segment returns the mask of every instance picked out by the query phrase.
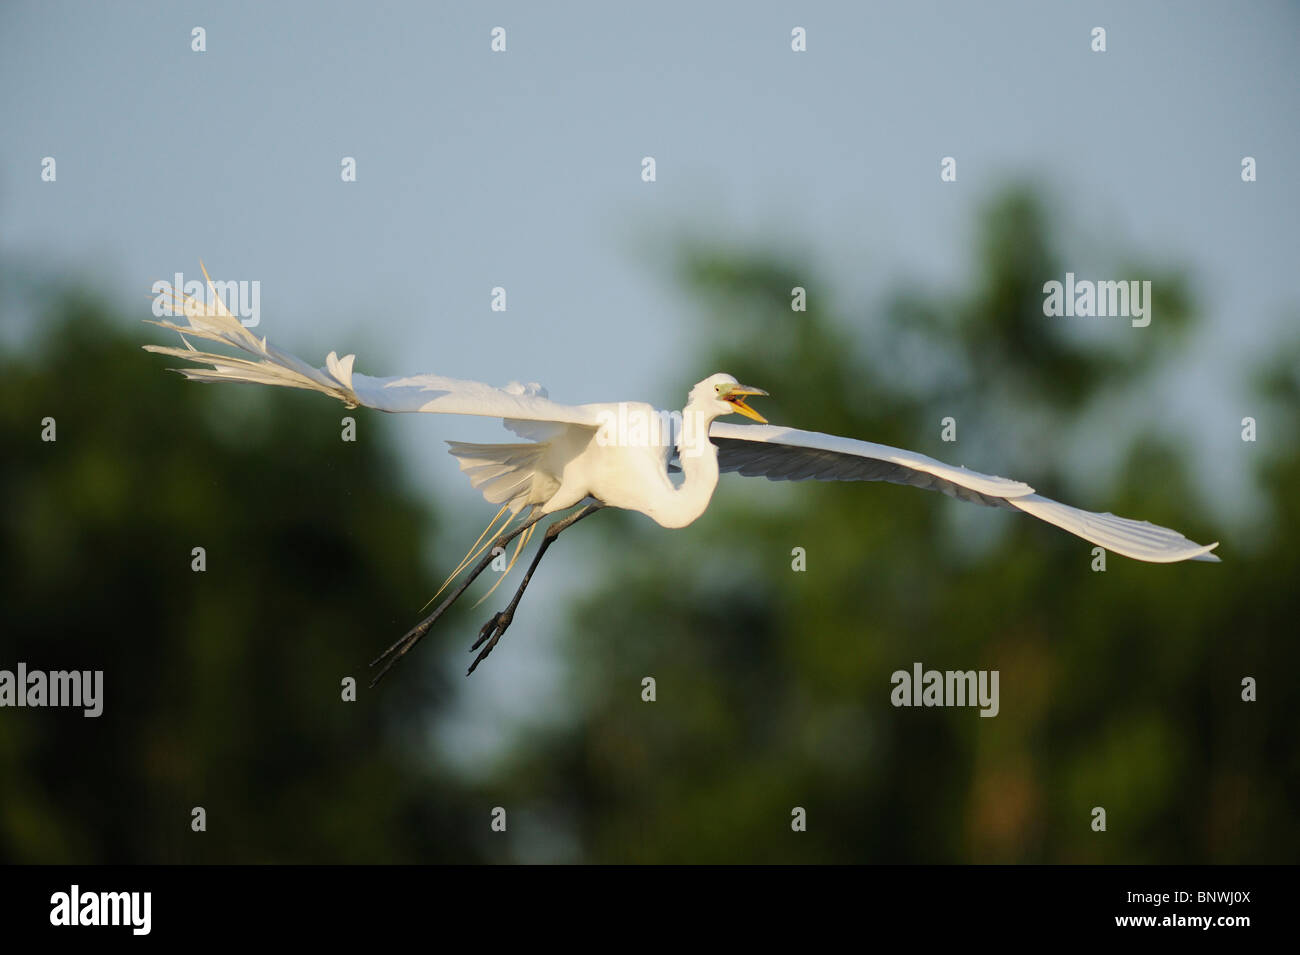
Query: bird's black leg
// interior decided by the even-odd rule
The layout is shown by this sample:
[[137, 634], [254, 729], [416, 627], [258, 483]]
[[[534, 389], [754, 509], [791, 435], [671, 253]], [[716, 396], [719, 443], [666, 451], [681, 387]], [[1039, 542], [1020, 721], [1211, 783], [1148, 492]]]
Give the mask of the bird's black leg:
[[385, 676], [389, 669], [417, 643], [440, 617], [482, 573], [496, 556], [496, 551], [543, 518], [545, 514], [538, 514], [518, 527], [501, 533], [486, 551], [485, 555], [460, 584], [433, 612], [410, 630], [370, 663], [370, 667], [383, 664], [370, 683], [372, 688]]
[[505, 609], [493, 615], [481, 629], [478, 637], [471, 648], [471, 652], [482, 648], [467, 671], [467, 675], [471, 674], [493, 649], [512, 621], [514, 613], [531, 579], [543, 556], [559, 534], [579, 521], [604, 506], [601, 502], [592, 502], [567, 517], [553, 523], [547, 528], [542, 541], [515, 594]]

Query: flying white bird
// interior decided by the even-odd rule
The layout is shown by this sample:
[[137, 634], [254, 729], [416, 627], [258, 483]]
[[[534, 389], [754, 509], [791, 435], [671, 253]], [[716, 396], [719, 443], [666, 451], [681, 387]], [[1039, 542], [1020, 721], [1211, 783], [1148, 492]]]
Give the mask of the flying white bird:
[[[519, 537], [510, 567], [543, 516], [584, 505], [550, 525], [512, 600], [483, 626], [470, 651], [479, 651], [468, 671], [472, 673], [502, 637], [542, 556], [562, 531], [605, 505], [641, 512], [667, 529], [691, 525], [707, 509], [722, 471], [781, 480], [883, 481], [936, 490], [965, 501], [1023, 511], [1117, 554], [1148, 562], [1217, 561], [1210, 545], [1196, 544], [1175, 531], [1146, 522], [1080, 510], [1039, 495], [1023, 483], [944, 464], [925, 455], [865, 441], [770, 425], [746, 403], [749, 397], [767, 393], [715, 373], [694, 386], [680, 415], [635, 402], [571, 405], [553, 402], [539, 385], [513, 383], [503, 388], [435, 375], [377, 378], [353, 372], [354, 355], [328, 354], [324, 368], [316, 368], [273, 347], [247, 330], [226, 307], [208, 279], [210, 305], [170, 288], [163, 293], [171, 314], [185, 317], [184, 326], [166, 320], [152, 323], [181, 333], [184, 348], [143, 345], [147, 351], [179, 357], [206, 367], [174, 369], [193, 381], [271, 384], [315, 391], [338, 398], [350, 408], [360, 405], [388, 412], [426, 412], [494, 417], [526, 441], [506, 444], [448, 443], [461, 468], [488, 502], [503, 506], [442, 589], [481, 556], [457, 588], [430, 614], [370, 664], [379, 666], [374, 683], [413, 647], [509, 542]], [[231, 346], [252, 357], [234, 357], [195, 349], [187, 335]], [[736, 412], [761, 424], [735, 425], [714, 420]]]

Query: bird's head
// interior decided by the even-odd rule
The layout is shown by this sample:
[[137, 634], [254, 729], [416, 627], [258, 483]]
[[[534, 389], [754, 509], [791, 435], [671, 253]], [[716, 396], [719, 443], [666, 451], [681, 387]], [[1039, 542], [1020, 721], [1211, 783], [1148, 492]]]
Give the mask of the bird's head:
[[765, 418], [745, 403], [748, 396], [767, 396], [767, 392], [761, 389], [740, 384], [733, 376], [721, 373], [713, 375], [697, 384], [692, 390], [690, 396], [690, 405], [709, 412], [714, 416], [739, 413], [761, 423], [767, 423]]

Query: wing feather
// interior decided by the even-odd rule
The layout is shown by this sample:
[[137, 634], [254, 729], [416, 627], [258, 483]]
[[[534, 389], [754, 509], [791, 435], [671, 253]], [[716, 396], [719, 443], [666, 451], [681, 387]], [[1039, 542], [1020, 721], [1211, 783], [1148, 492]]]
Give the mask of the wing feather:
[[799, 480], [884, 481], [937, 490], [954, 497], [992, 506], [1007, 507], [1010, 499], [1033, 494], [1035, 489], [1024, 483], [949, 465], [919, 453], [864, 441], [770, 425], [737, 425], [714, 421], [709, 437], [719, 449], [719, 467], [724, 472], [736, 471], [746, 476], [762, 476], [774, 480]]
[[864, 441], [769, 425], [737, 425], [714, 421], [709, 438], [718, 448], [719, 471], [778, 480], [884, 481], [938, 491], [961, 500], [1028, 513], [1110, 551], [1139, 560], [1162, 563], [1190, 560], [1218, 561], [1210, 551], [1218, 544], [1198, 545], [1176, 531], [1146, 522], [1078, 509], [1036, 494], [1030, 485], [946, 464], [918, 453]]
[[[419, 412], [473, 415], [500, 418], [516, 431], [533, 430], [527, 422], [548, 422], [599, 427], [597, 411], [588, 406], [567, 405], [551, 401], [539, 385], [512, 383], [504, 388], [431, 374], [380, 378], [354, 373], [355, 355], [338, 356], [331, 351], [323, 368], [315, 368], [290, 354], [281, 351], [249, 332], [224, 304], [204, 270], [211, 292], [209, 304], [170, 288], [164, 294], [178, 322], [164, 320], [151, 323], [180, 333], [185, 348], [145, 344], [144, 350], [180, 358], [201, 366], [176, 369], [187, 378], [204, 382], [225, 381], [283, 386], [316, 391], [339, 399], [349, 407], [363, 405], [387, 412]], [[237, 349], [249, 357], [237, 357], [216, 352], [199, 351], [188, 340], [193, 336]]]

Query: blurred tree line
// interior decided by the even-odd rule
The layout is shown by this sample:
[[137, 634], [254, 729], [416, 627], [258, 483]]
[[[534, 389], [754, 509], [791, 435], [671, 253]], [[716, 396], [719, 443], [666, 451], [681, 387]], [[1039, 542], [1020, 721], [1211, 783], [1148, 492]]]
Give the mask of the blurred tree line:
[[[1284, 351], [1260, 376], [1269, 435], [1241, 451], [1252, 456], [1269, 523], [1263, 527], [1230, 526], [1193, 491], [1188, 454], [1169, 433], [1143, 430], [1127, 445], [1117, 473], [1065, 467], [1085, 420], [1101, 401], [1140, 408], [1145, 380], [1195, 323], [1186, 277], [1146, 264], [1116, 274], [1153, 276], [1159, 326], [1082, 340], [1066, 321], [1044, 318], [1042, 282], [1064, 274], [1048, 215], [1030, 190], [1013, 188], [995, 197], [979, 220], [973, 286], [957, 296], [903, 289], [879, 320], [840, 314], [812, 267], [759, 252], [687, 245], [681, 257], [682, 278], [703, 304], [711, 351], [680, 369], [675, 392], [719, 369], [772, 392], [756, 403], [772, 422], [888, 443], [1022, 480], [1065, 502], [1163, 523], [1202, 541], [1221, 540], [1222, 564], [1149, 565], [1110, 554], [1105, 573], [1093, 573], [1091, 546], [1023, 515], [972, 506], [930, 492], [885, 484], [779, 484], [724, 475], [712, 509], [686, 533], [664, 533], [640, 517], [607, 511], [582, 527], [598, 540], [599, 585], [571, 621], [572, 697], [582, 718], [572, 730], [525, 741], [509, 779], [541, 817], [568, 820], [584, 858], [616, 861], [1163, 862], [1295, 862], [1300, 771], [1295, 733], [1300, 515], [1300, 350]], [[999, 669], [1002, 713], [988, 720], [972, 709], [895, 709], [889, 675], [918, 661], [933, 669]], [[809, 287], [807, 313], [791, 312], [791, 290]], [[1243, 703], [1241, 679], [1259, 680], [1259, 702]], [[940, 421], [958, 421], [958, 442], [942, 443]], [[806, 809], [807, 832], [791, 831], [792, 808]], [[642, 702], [641, 681], [655, 678], [657, 701]], [[1096, 806], [1107, 811], [1106, 833], [1090, 828]], [[806, 549], [807, 571], [792, 570], [795, 546]]]
[[[1196, 321], [1191, 292], [1176, 272], [1155, 275], [1158, 316], [1151, 328], [1091, 341], [1042, 314], [1042, 281], [1063, 274], [1050, 221], [1032, 193], [1012, 189], [996, 198], [979, 220], [973, 283], [959, 296], [906, 288], [871, 320], [836, 307], [811, 268], [767, 253], [686, 243], [680, 275], [702, 304], [709, 350], [682, 365], [668, 395], [720, 369], [772, 392], [761, 408], [771, 421], [894, 444], [1022, 480], [1071, 504], [1148, 519], [1221, 544], [1222, 564], [1154, 566], [1110, 556], [1105, 574], [1092, 572], [1090, 546], [1033, 519], [890, 484], [774, 484], [724, 475], [713, 509], [688, 531], [667, 533], [640, 516], [606, 511], [565, 538], [602, 571], [565, 626], [567, 718], [523, 734], [493, 772], [466, 780], [441, 764], [424, 741], [452, 699], [439, 657], [462, 652], [469, 614], [447, 621], [458, 633], [426, 642], [378, 692], [365, 692], [365, 661], [413, 621], [412, 599], [442, 575], [419, 552], [437, 519], [418, 494], [404, 487], [379, 414], [362, 410], [364, 441], [340, 442], [339, 407], [312, 395], [186, 385], [137, 347], [151, 339], [93, 298], [71, 292], [53, 301], [30, 350], [0, 355], [1, 598], [6, 611], [0, 667], [104, 669], [105, 712], [0, 709], [0, 859], [11, 862], [580, 860], [614, 862], [709, 861], [1294, 862], [1299, 758], [1294, 728], [1300, 467], [1300, 351], [1283, 351], [1258, 377], [1269, 433], [1248, 446], [1268, 523], [1235, 527], [1199, 498], [1187, 453], [1171, 433], [1144, 429], [1126, 445], [1118, 470], [1071, 468], [1069, 452], [1102, 402], [1141, 403], [1143, 384]], [[1002, 711], [892, 708], [890, 674], [918, 660], [931, 669], [999, 669]], [[490, 805], [510, 806], [510, 832], [493, 837], [485, 823]], [[342, 703], [340, 680], [351, 675], [363, 686], [357, 703]], [[807, 312], [790, 311], [791, 287], [812, 287]], [[1259, 702], [1241, 702], [1242, 677], [1259, 680]], [[189, 831], [194, 806], [207, 810], [208, 834]], [[942, 443], [939, 422], [956, 418], [958, 442]], [[58, 441], [40, 441], [42, 418], [56, 419]], [[1107, 809], [1107, 832], [1091, 831], [1094, 806]], [[807, 810], [807, 832], [791, 831], [792, 808]], [[191, 571], [193, 547], [207, 549], [207, 571]], [[792, 548], [806, 549], [807, 571], [792, 571]], [[642, 701], [643, 678], [656, 679], [656, 702]]]
[[[3, 439], [0, 594], [6, 613], [0, 668], [104, 670], [104, 715], [89, 720], [78, 710], [0, 709], [0, 858], [10, 862], [375, 862], [475, 856], [461, 791], [443, 786], [416, 741], [446, 702], [447, 688], [435, 672], [368, 694], [365, 663], [412, 620], [412, 596], [427, 589], [431, 575], [418, 549], [433, 523], [429, 509], [400, 484], [397, 463], [378, 426], [375, 440], [341, 441], [341, 408], [303, 394], [189, 386], [138, 346], [159, 333], [107, 313], [101, 301], [74, 293], [52, 304], [33, 351], [0, 357], [0, 429]], [[357, 703], [344, 702], [342, 681], [350, 675], [362, 686]], [[206, 811], [207, 833], [191, 831], [192, 808]], [[41, 441], [42, 419], [54, 418], [57, 441]], [[206, 551], [206, 571], [191, 570], [195, 546]]]

